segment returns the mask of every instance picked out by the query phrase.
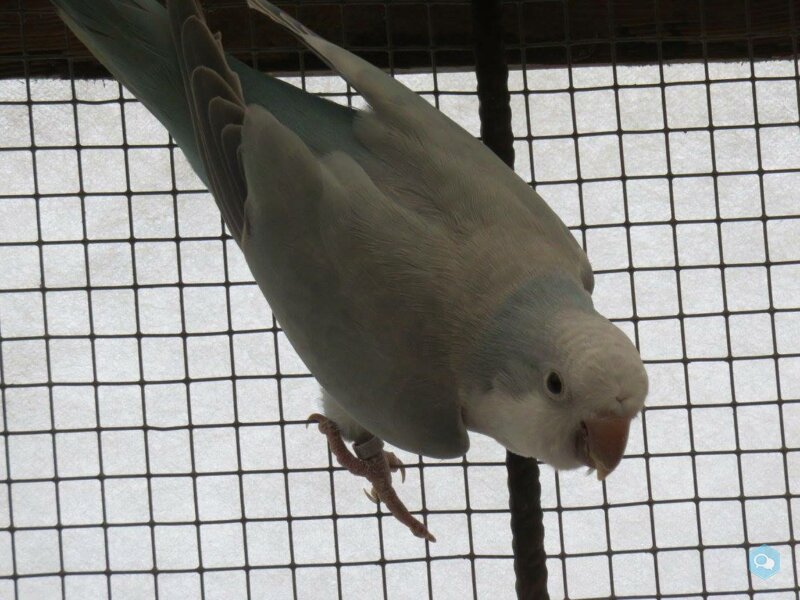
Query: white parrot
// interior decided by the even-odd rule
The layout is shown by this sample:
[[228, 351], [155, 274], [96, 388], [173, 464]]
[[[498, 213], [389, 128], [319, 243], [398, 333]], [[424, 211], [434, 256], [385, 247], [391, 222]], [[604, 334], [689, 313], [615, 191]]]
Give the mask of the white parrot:
[[[108, 69], [162, 121], [210, 189], [253, 274], [290, 341], [322, 386], [323, 414], [312, 414], [341, 465], [373, 483], [373, 498], [380, 501], [416, 535], [433, 541], [430, 531], [408, 511], [392, 488], [391, 473], [402, 467], [394, 455], [383, 450], [382, 440], [411, 452], [439, 458], [463, 456], [469, 445], [468, 430], [487, 434], [518, 455], [538, 458], [561, 470], [587, 465], [602, 479], [616, 467], [623, 456], [631, 420], [642, 410], [649, 385], [639, 353], [624, 333], [593, 309], [593, 275], [586, 255], [557, 216], [533, 190], [487, 148], [421, 98], [368, 62], [321, 38], [266, 0], [248, 0], [248, 4], [291, 32], [365, 98], [371, 109], [362, 111], [336, 105], [256, 71], [224, 53], [220, 39], [211, 33], [195, 0], [169, 0], [166, 9], [155, 0], [52, 0], [65, 22]], [[353, 455], [343, 440], [355, 441]]]

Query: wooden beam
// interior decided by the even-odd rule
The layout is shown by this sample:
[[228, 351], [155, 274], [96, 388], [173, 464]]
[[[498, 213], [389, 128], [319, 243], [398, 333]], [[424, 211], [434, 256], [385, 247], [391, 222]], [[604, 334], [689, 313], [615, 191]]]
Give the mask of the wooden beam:
[[[503, 2], [504, 33], [508, 66], [546, 66], [610, 64], [614, 47], [617, 64], [645, 64], [659, 61], [730, 60], [789, 57], [795, 55], [800, 24], [800, 0], [612, 0], [520, 0]], [[394, 0], [385, 4], [366, 0], [332, 1], [306, 0], [280, 4], [321, 35], [354, 51], [383, 68], [426, 71], [434, 65], [440, 69], [474, 69], [471, 10], [469, 1], [430, 1]], [[96, 78], [109, 76], [61, 22], [48, 0], [11, 0], [12, 8], [0, 8], [0, 78], [30, 76]], [[225, 45], [233, 54], [264, 71], [286, 73], [326, 71], [325, 66], [298, 46], [289, 35], [245, 7], [244, 0], [203, 0], [212, 27], [222, 32]]]

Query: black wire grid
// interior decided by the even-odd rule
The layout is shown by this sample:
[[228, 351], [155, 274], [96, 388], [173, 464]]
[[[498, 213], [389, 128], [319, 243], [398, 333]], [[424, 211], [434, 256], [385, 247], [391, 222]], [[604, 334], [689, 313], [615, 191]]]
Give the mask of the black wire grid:
[[[426, 545], [364, 499], [358, 481], [332, 464], [322, 436], [304, 422], [315, 407], [317, 389], [270, 314], [212, 202], [162, 128], [115, 81], [0, 80], [0, 336], [3, 418], [0, 505], [0, 598], [30, 599], [159, 598], [512, 598], [514, 585], [503, 450], [477, 435], [466, 460], [432, 461], [401, 453], [410, 470], [400, 496], [423, 515], [440, 542]], [[755, 61], [748, 35], [749, 62], [665, 64], [660, 50], [668, 34], [659, 28], [652, 65], [616, 65], [616, 43], [609, 44], [611, 67], [572, 66], [582, 47], [570, 39], [569, 11], [563, 10], [565, 39], [512, 46], [525, 60], [539, 52], [563, 51], [565, 68], [514, 70], [509, 78], [517, 171], [535, 184], [587, 249], [597, 273], [596, 305], [637, 341], [647, 365], [652, 388], [646, 413], [634, 425], [626, 459], [604, 486], [581, 474], [541, 470], [551, 597], [797, 598], [800, 512], [800, 144], [797, 60]], [[430, 72], [401, 78], [477, 135], [479, 124], [474, 78], [437, 70], [439, 52], [471, 52], [470, 46], [439, 48], [431, 34]], [[747, 549], [768, 542], [781, 553], [782, 571], [765, 583], [747, 573]], [[306, 54], [299, 54], [299, 84], [345, 103], [361, 102], [343, 83], [304, 74]], [[21, 23], [41, 9], [5, 1], [0, 17]], [[368, 4], [386, 17], [388, 47], [357, 50], [392, 52], [391, 10]], [[508, 2], [517, 15], [554, 3]], [[797, 7], [791, 1], [792, 49], [797, 56]], [[430, 12], [462, 3], [420, 4], [430, 30]], [[26, 54], [15, 58], [27, 65], [54, 57]]]

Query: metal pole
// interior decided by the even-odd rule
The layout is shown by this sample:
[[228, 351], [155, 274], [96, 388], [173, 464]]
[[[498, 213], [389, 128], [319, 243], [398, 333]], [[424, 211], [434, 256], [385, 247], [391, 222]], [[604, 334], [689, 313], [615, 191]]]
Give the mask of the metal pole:
[[[514, 164], [513, 134], [511, 124], [510, 96], [507, 83], [508, 73], [503, 39], [502, 18], [502, 2], [498, 0], [473, 0], [473, 28], [482, 141], [512, 168]], [[536, 460], [521, 457], [508, 451], [506, 458], [517, 595], [519, 600], [548, 600], [546, 557], [544, 546], [544, 528], [538, 465]]]

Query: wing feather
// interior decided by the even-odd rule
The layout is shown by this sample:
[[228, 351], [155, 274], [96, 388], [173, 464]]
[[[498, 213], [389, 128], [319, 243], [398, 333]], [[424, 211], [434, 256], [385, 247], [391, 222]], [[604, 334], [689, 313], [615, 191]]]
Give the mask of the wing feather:
[[240, 134], [245, 112], [243, 91], [238, 77], [228, 66], [219, 38], [211, 33], [195, 0], [175, 0], [168, 3], [171, 27], [186, 93], [197, 144], [211, 190], [225, 222], [235, 239], [240, 242], [244, 228], [244, 205], [246, 194], [246, 184], [238, 164], [238, 147], [241, 141]]

